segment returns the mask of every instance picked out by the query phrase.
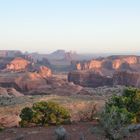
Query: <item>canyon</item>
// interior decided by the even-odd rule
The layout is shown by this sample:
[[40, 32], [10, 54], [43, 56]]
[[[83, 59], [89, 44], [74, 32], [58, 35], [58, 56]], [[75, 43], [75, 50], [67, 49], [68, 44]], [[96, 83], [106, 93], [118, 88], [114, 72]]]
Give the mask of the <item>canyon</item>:
[[[93, 87], [93, 88], [105, 86], [109, 86], [120, 85], [129, 86], [140, 87], [140, 75], [139, 77], [140, 69], [140, 57], [132, 55], [125, 56], [112, 56], [101, 58], [94, 59], [90, 60], [84, 60], [80, 61], [76, 60], [72, 60], [68, 70], [68, 73], [62, 68], [65, 74], [64, 78], [62, 78], [61, 72], [56, 70], [53, 63], [52, 65], [50, 60], [45, 57], [41, 59], [34, 60], [31, 54], [26, 54], [28, 55], [21, 54], [14, 57], [8, 57], [6, 56], [0, 59], [1, 66], [0, 69], [0, 87], [7, 88], [13, 88], [19, 92], [21, 92], [27, 95], [29, 94], [38, 93], [36, 94], [44, 93], [44, 91], [55, 90], [55, 89], [59, 90], [63, 93], [64, 87], [72, 89], [76, 89], [76, 93], [77, 92], [84, 87]], [[53, 54], [61, 55], [65, 55], [65, 51], [57, 51]]]
[[[43, 60], [34, 61], [29, 55], [25, 57], [24, 55], [20, 57], [15, 57], [11, 58], [7, 57], [1, 59], [2, 64], [4, 64], [3, 67], [0, 68], [0, 87], [5, 88], [5, 90], [8, 88], [12, 88], [24, 95], [31, 95], [46, 94], [50, 94], [53, 92], [57, 94], [59, 94], [59, 92], [64, 95], [67, 94], [72, 94], [69, 92], [77, 92], [80, 90], [80, 86], [72, 84], [67, 81], [66, 76], [64, 76], [66, 78], [62, 78], [63, 76], [55, 76], [52, 71], [50, 67], [51, 67], [47, 59], [45, 58], [41, 59]], [[1, 92], [4, 90], [0, 90], [0, 94], [4, 96], [5, 95]], [[6, 94], [8, 97], [8, 93], [4, 92], [6, 97]], [[13, 95], [18, 96], [17, 94], [13, 94]], [[67, 90], [70, 89], [72, 90]]]
[[[20, 110], [26, 105], [30, 106], [34, 102], [42, 100], [54, 100], [67, 105], [68, 101], [71, 103], [67, 106], [73, 111], [76, 106], [78, 109], [81, 104], [81, 97], [83, 102], [87, 102], [87, 100], [97, 102], [99, 108], [104, 105], [105, 100], [109, 98], [113, 94], [120, 95], [123, 91], [126, 86], [140, 87], [140, 56], [111, 56], [103, 58], [99, 58], [88, 60], [80, 60], [75, 58], [76, 60], [72, 59], [73, 55], [69, 54], [65, 55], [66, 52], [62, 51], [56, 51], [53, 55], [56, 54], [64, 56], [66, 58], [57, 60], [56, 58], [52, 59], [52, 54], [51, 55], [51, 59], [46, 57], [46, 55], [37, 56], [34, 54], [24, 54], [9, 52], [7, 56], [0, 57], [0, 107], [1, 113], [0, 122], [3, 126], [8, 127], [18, 126], [19, 116]], [[14, 108], [14, 112], [11, 108], [11, 104]], [[72, 105], [76, 99], [76, 103], [72, 106]], [[6, 106], [7, 112], [4, 111]]]
[[75, 70], [69, 72], [68, 77], [68, 81], [73, 82], [82, 86], [93, 87], [106, 86], [121, 85], [137, 87], [140, 87], [140, 57], [138, 56], [110, 56], [110, 57], [94, 59], [89, 61], [85, 61], [77, 62], [73, 66]]

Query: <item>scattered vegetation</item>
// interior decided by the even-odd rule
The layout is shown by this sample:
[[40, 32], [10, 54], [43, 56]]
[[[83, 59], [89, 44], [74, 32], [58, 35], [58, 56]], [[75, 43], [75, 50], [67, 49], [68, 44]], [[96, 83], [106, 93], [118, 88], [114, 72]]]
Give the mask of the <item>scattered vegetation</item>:
[[80, 113], [78, 113], [80, 121], [93, 121], [95, 118], [95, 116], [97, 112], [97, 104], [90, 104], [92, 105], [88, 105], [84, 110], [78, 112]]
[[122, 109], [126, 109], [129, 113], [133, 114], [134, 118], [133, 116], [133, 122], [136, 123], [140, 122], [139, 117], [140, 119], [140, 90], [139, 90], [135, 88], [127, 88], [126, 90], [125, 88], [123, 95], [121, 96], [113, 96], [106, 104], [106, 108], [110, 108], [114, 106], [119, 108]]
[[106, 103], [105, 107], [100, 116], [100, 127], [103, 131], [105, 136], [109, 139], [112, 140], [116, 140], [123, 139], [124, 136], [128, 136], [129, 132], [129, 126], [130, 124], [134, 124], [139, 122], [140, 114], [140, 92], [138, 89], [132, 88], [128, 88], [126, 89], [125, 89], [123, 94], [121, 95], [123, 96], [112, 96]]
[[58, 125], [63, 124], [70, 123], [70, 114], [68, 110], [58, 104], [54, 102], [48, 102], [42, 101], [40, 102], [34, 103], [32, 107], [31, 108], [27, 107], [23, 108], [20, 115], [21, 120], [19, 124], [20, 124], [21, 128], [22, 127], [30, 126], [32, 124], [44, 126], [51, 125]]

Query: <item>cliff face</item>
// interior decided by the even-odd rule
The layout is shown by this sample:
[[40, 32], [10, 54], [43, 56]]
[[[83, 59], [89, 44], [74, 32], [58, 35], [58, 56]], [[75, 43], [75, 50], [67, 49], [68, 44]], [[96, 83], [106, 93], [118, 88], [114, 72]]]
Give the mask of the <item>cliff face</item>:
[[139, 64], [139, 57], [133, 56], [129, 56], [131, 57], [126, 57], [114, 60], [112, 63], [113, 63], [113, 69], [117, 69], [121, 68], [121, 65], [125, 63], [126, 64], [130, 65], [130, 66], [134, 64]]
[[136, 65], [140, 65], [140, 57], [136, 56], [114, 56], [110, 57], [104, 58], [100, 60], [97, 59], [89, 61], [83, 62], [82, 61], [77, 63], [75, 66], [75, 69], [78, 70], [94, 70], [101, 69], [99, 70], [105, 69], [109, 70], [112, 69], [113, 71], [117, 70], [121, 70], [131, 68], [133, 69], [133, 66]]
[[73, 71], [69, 73], [68, 78], [68, 80], [75, 83], [80, 85], [85, 86], [95, 87], [102, 86], [107, 85], [105, 86], [116, 85], [122, 85], [131, 86], [140, 87], [140, 57], [138, 56], [110, 56], [110, 57], [99, 59], [83, 62], [79, 62], [75, 65], [77, 71]]
[[70, 72], [68, 76], [68, 79], [69, 81], [82, 86], [91, 87], [109, 86], [115, 85], [130, 86], [140, 88], [140, 73], [136, 72], [120, 71], [116, 71], [113, 75], [112, 77], [104, 76], [98, 73], [86, 71], [87, 72], [74, 71], [76, 72]]
[[98, 73], [86, 71], [83, 72], [77, 71], [73, 72], [70, 72], [68, 75], [68, 80], [69, 82], [73, 82], [75, 84], [82, 85], [80, 86], [92, 87], [107, 86], [112, 86], [113, 82], [112, 83], [112, 78], [101, 75]]
[[90, 60], [92, 61], [88, 61], [84, 63], [80, 63], [80, 62], [76, 64], [76, 69], [79, 70], [87, 70], [98, 69], [102, 67], [102, 61], [94, 60]]
[[131, 86], [140, 88], [140, 73], [134, 72], [121, 71], [119, 72], [114, 73], [113, 78], [113, 84], [116, 85], [120, 85]]

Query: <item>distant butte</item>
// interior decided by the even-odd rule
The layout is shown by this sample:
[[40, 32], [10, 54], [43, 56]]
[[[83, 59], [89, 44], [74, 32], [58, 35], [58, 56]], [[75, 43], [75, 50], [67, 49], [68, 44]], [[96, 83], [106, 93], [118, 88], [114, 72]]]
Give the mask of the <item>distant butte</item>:
[[140, 56], [112, 56], [103, 58], [98, 59], [94, 59], [89, 61], [81, 61], [73, 63], [73, 67], [75, 70], [76, 71], [71, 71], [68, 75], [68, 80], [77, 84], [84, 86], [94, 87], [105, 86], [118, 85], [122, 85], [131, 86], [140, 87]]

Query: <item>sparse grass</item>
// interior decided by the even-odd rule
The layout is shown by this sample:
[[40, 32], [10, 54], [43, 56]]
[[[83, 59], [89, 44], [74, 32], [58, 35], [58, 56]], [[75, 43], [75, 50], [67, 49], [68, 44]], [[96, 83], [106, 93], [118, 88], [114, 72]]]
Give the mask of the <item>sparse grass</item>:
[[[26, 107], [30, 107], [34, 104], [33, 103], [41, 101], [52, 101], [58, 103], [63, 106], [67, 108], [70, 112], [74, 121], [77, 120], [78, 120], [78, 113], [81, 111], [86, 110], [86, 108], [90, 108], [90, 105], [93, 104], [97, 104], [97, 111], [102, 110], [100, 109], [104, 106], [105, 102], [108, 98], [108, 96], [105, 96], [109, 89], [110, 90], [112, 91], [116, 90], [120, 91], [119, 90], [117, 87], [112, 89], [110, 88], [104, 87], [103, 90], [101, 88], [95, 89], [89, 89], [91, 93], [94, 93], [90, 96], [91, 95], [83, 95], [81, 94], [68, 96], [64, 96], [54, 95], [56, 93], [49, 93], [52, 95], [43, 95], [25, 96], [21, 97], [9, 98], [0, 97], [0, 119], [3, 117], [12, 116], [12, 115], [17, 117], [14, 119], [19, 119], [19, 115], [22, 108], [23, 109], [26, 105]], [[100, 96], [95, 92], [97, 91], [98, 93], [102, 91], [104, 92], [104, 96]], [[97, 94], [94, 94], [95, 93]]]
[[[1, 114], [0, 118], [5, 117], [5, 116], [8, 117], [14, 116], [16, 118], [14, 119], [19, 119], [19, 115], [21, 110], [26, 106], [26, 107], [30, 107], [34, 104], [33, 103], [41, 101], [52, 101], [58, 103], [63, 106], [69, 110], [72, 117], [72, 121], [76, 121], [80, 119], [79, 118], [78, 113], [84, 109], [88, 108], [93, 103], [98, 103], [100, 107], [104, 105], [104, 100], [95, 100], [93, 97], [89, 96], [80, 95], [74, 96], [65, 96], [49, 95], [45, 95], [43, 96], [28, 96], [13, 98], [9, 99], [11, 100], [11, 102], [7, 101], [7, 98], [5, 104], [0, 106], [0, 110]], [[4, 100], [3, 102], [5, 102]]]

